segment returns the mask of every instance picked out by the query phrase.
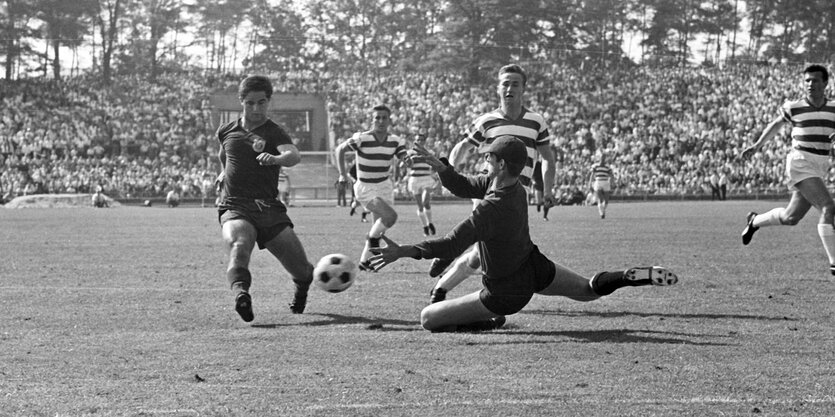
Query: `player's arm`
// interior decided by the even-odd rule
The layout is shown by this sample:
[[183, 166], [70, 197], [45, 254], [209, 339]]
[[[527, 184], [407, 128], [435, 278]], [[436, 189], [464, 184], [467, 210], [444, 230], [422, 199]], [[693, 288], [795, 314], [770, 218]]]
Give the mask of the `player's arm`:
[[550, 206], [556, 205], [557, 203], [553, 193], [554, 181], [556, 171], [555, 162], [555, 157], [551, 148], [550, 143], [546, 143], [546, 144], [536, 147], [542, 158], [541, 169], [543, 184], [543, 198], [546, 204]]
[[225, 178], [225, 174], [226, 156], [224, 147], [221, 145], [218, 154], [218, 156], [222, 169], [220, 173], [215, 180], [216, 187], [223, 183], [223, 181]]
[[757, 141], [743, 150], [741, 154], [741, 158], [748, 158], [762, 146], [766, 142], [771, 139], [780, 132], [780, 131], [787, 122], [782, 116], [778, 116], [767, 125]]
[[278, 155], [274, 155], [267, 152], [263, 152], [256, 157], [256, 158], [261, 165], [279, 165], [285, 167], [291, 167], [299, 163], [301, 159], [298, 149], [294, 144], [282, 144], [277, 146]]
[[415, 259], [432, 259], [437, 257], [454, 258], [460, 255], [472, 245], [477, 239], [476, 227], [473, 221], [472, 215], [460, 223], [447, 235], [441, 238], [425, 241], [412, 245], [399, 245], [383, 234], [382, 240], [386, 243], [385, 247], [369, 248], [374, 255], [368, 259], [376, 272], [385, 266], [402, 258], [409, 257]]
[[338, 181], [345, 182], [347, 179], [345, 164], [345, 154], [347, 150], [348, 146], [348, 141], [344, 141], [338, 145], [334, 151], [335, 152], [336, 166], [338, 173]]

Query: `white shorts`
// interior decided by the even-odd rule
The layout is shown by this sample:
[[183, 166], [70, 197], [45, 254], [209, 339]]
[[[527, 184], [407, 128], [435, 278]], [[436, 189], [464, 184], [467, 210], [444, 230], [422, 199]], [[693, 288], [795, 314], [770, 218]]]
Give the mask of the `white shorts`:
[[408, 182], [408, 191], [414, 195], [422, 193], [424, 189], [433, 189], [435, 185], [434, 179], [430, 176], [421, 176], [419, 177], [409, 177]]
[[371, 202], [373, 199], [378, 198], [382, 200], [390, 206], [393, 206], [393, 187], [391, 181], [386, 180], [380, 183], [369, 183], [358, 181], [354, 184], [354, 191], [356, 200], [365, 208], [367, 208], [367, 204]]
[[280, 193], [284, 193], [289, 192], [289, 184], [286, 182], [279, 182], [278, 186], [278, 190]]
[[788, 178], [788, 188], [793, 191], [797, 191], [796, 184], [803, 180], [815, 177], [826, 180], [830, 164], [830, 157], [827, 155], [818, 155], [794, 149], [792, 149], [787, 156], [786, 161], [786, 174]]
[[592, 187], [592, 189], [596, 192], [598, 192], [602, 191], [607, 192], [611, 191], [611, 186], [610, 181], [606, 180], [602, 180], [604, 181], [594, 181]]

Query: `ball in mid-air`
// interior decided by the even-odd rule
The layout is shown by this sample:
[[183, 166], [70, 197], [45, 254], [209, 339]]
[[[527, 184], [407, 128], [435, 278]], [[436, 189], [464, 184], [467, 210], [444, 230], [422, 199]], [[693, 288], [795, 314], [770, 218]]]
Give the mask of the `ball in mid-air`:
[[335, 293], [343, 291], [350, 287], [353, 283], [358, 273], [358, 269], [357, 264], [344, 254], [330, 254], [321, 258], [314, 268], [313, 275], [314, 283], [320, 288], [326, 291]]

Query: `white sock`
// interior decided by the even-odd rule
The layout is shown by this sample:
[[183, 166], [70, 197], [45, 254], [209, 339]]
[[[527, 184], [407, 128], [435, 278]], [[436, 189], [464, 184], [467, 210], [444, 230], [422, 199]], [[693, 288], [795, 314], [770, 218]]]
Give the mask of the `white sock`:
[[383, 235], [386, 230], [389, 228], [383, 224], [382, 219], [377, 219], [373, 224], [369, 232], [369, 236], [373, 238], [377, 238]]
[[[377, 219], [372, 226], [369, 233], [369, 237], [374, 238], [379, 238], [388, 228], [383, 224], [381, 219]], [[370, 251], [370, 246], [367, 238], [365, 244], [360, 257], [360, 262], [365, 262], [372, 255]]]
[[422, 226], [426, 227], [428, 224], [429, 223], [425, 214], [425, 211], [421, 211], [419, 208], [416, 212], [421, 222]]
[[754, 227], [758, 227], [777, 226], [782, 225], [781, 218], [785, 210], [784, 208], [775, 208], [765, 213], [757, 215], [752, 223]]
[[468, 253], [464, 253], [456, 259], [453, 264], [439, 280], [435, 287], [436, 288], [442, 288], [449, 292], [456, 287], [476, 271], [468, 265]]
[[432, 220], [431, 209], [427, 208], [426, 207], [423, 211], [425, 217], [427, 221], [427, 225], [432, 223]]
[[830, 265], [835, 265], [835, 229], [832, 224], [820, 223], [818, 225], [818, 233], [820, 237], [823, 244], [825, 250], [829, 259]]

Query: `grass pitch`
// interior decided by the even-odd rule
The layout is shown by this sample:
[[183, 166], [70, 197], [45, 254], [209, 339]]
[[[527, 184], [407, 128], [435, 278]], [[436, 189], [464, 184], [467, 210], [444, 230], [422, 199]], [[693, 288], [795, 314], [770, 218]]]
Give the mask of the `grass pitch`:
[[[589, 276], [601, 270], [653, 264], [665, 265], [680, 275], [680, 284], [667, 288], [627, 288], [590, 304], [539, 295], [499, 331], [480, 333], [429, 333], [417, 322], [434, 280], [427, 276], [428, 261], [403, 260], [376, 274], [362, 274], [351, 289], [336, 295], [313, 289], [305, 315], [292, 315], [287, 307], [293, 293], [289, 276], [267, 252], [256, 252], [252, 263], [255, 321], [247, 325], [236, 316], [224, 273], [227, 260], [214, 210], [197, 208], [33, 209], [0, 211], [0, 303], [4, 308], [0, 325], [0, 416], [365, 416], [621, 416], [832, 415], [835, 405], [835, 283], [815, 229], [817, 213], [812, 212], [799, 226], [761, 229], [746, 248], [738, 238], [748, 210], [764, 211], [784, 202], [749, 201], [745, 202], [708, 202], [622, 203], [612, 205], [604, 221], [592, 207], [557, 207], [546, 223], [530, 208], [533, 241], [553, 260]], [[357, 259], [369, 226], [339, 207], [293, 207], [289, 211], [312, 262], [327, 253], [341, 252]], [[412, 205], [399, 205], [400, 221], [387, 235], [402, 243], [423, 239]], [[447, 231], [471, 211], [468, 203], [433, 207], [438, 232]], [[454, 297], [479, 288], [479, 279], [470, 279], [449, 295]]]

